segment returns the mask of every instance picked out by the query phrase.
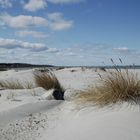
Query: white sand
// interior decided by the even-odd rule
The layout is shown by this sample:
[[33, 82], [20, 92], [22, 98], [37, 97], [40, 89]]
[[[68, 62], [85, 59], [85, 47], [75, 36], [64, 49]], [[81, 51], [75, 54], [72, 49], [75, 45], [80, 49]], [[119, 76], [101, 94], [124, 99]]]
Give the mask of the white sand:
[[[121, 105], [116, 105], [112, 108], [107, 108], [99, 109], [95, 107], [89, 106], [84, 107], [77, 105], [73, 99], [75, 94], [80, 90], [88, 88], [92, 84], [96, 84], [98, 77], [98, 73], [91, 69], [87, 69], [83, 71], [79, 68], [72, 68], [77, 71], [71, 72], [71, 69], [65, 69], [59, 70], [54, 72], [58, 78], [60, 82], [66, 90], [65, 95], [65, 101], [57, 101], [53, 99], [49, 98], [53, 90], [47, 91], [42, 88], [29, 89], [19, 90], [1, 90], [0, 93], [1, 94], [0, 101], [0, 140], [94, 140], [140, 140], [140, 110], [138, 105], [129, 105], [125, 103]], [[34, 85], [32, 70], [27, 70], [15, 72], [14, 70], [4, 72], [0, 72], [0, 80], [3, 79], [11, 80], [16, 79], [24, 83], [25, 80], [31, 81]], [[100, 73], [105, 74], [104, 72], [100, 71]], [[137, 71], [139, 74], [140, 72], [138, 69]]]

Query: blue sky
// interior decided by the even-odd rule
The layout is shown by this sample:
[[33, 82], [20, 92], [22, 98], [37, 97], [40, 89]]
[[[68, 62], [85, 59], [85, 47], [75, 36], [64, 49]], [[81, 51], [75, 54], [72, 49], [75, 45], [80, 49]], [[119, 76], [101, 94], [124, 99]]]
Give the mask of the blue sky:
[[119, 61], [118, 57], [122, 59], [124, 64], [140, 64], [140, 2], [139, 0], [0, 0], [0, 62], [18, 62], [40, 64], [65, 65], [86, 65], [90, 66], [97, 65], [111, 65], [110, 58], [113, 58], [117, 65]]

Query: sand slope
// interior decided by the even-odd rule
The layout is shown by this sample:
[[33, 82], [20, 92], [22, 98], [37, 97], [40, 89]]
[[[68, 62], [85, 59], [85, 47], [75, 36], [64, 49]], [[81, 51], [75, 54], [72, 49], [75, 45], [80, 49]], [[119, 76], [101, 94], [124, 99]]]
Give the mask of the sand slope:
[[[14, 90], [1, 90], [0, 93], [1, 94], [0, 101], [0, 140], [74, 140], [93, 140], [91, 139], [98, 140], [126, 140], [139, 140], [140, 136], [140, 113], [139, 106], [135, 105], [129, 105], [125, 103], [121, 105], [116, 105], [112, 108], [104, 107], [106, 108], [101, 109], [91, 106], [78, 105], [74, 100], [74, 96], [80, 90], [88, 88], [92, 84], [96, 84], [98, 77], [98, 72], [105, 74], [104, 72], [100, 71], [95, 72], [94, 69], [87, 69], [83, 71], [79, 68], [75, 68], [73, 73], [71, 69], [66, 69], [54, 71], [60, 82], [66, 90], [65, 95], [65, 101], [57, 101], [49, 97], [52, 91], [47, 91], [40, 87], [32, 89]], [[10, 80], [17, 79], [22, 82], [26, 80], [30, 81], [34, 83], [33, 75], [31, 70], [17, 71], [11, 70], [4, 72], [0, 72], [0, 79], [5, 79]]]

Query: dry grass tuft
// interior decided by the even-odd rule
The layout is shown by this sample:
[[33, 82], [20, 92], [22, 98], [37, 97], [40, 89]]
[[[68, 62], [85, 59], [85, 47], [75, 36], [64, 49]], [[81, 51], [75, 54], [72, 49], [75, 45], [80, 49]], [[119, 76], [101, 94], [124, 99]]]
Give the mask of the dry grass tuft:
[[0, 87], [4, 89], [32, 89], [33, 88], [33, 84], [29, 82], [25, 82], [27, 83], [24, 85], [17, 80], [15, 81], [10, 81], [6, 80], [4, 81], [0, 81]]
[[64, 92], [64, 90], [60, 83], [56, 77], [52, 72], [46, 73], [47, 72], [43, 73], [42, 73], [38, 71], [39, 72], [35, 72], [34, 74], [35, 82], [37, 86], [42, 87], [47, 90], [52, 89], [56, 89], [62, 92]]
[[115, 67], [114, 66], [115, 70], [108, 71], [104, 76], [103, 76], [99, 74], [100, 79], [99, 80], [99, 84], [96, 86], [91, 88], [86, 91], [84, 91], [78, 95], [78, 100], [86, 102], [91, 102], [95, 104], [100, 106], [111, 105], [115, 103], [122, 103], [123, 101], [127, 101], [130, 103], [134, 103], [138, 104], [139, 103], [140, 95], [140, 79], [138, 79], [138, 74], [133, 71], [131, 71], [127, 69], [124, 70], [118, 69]]

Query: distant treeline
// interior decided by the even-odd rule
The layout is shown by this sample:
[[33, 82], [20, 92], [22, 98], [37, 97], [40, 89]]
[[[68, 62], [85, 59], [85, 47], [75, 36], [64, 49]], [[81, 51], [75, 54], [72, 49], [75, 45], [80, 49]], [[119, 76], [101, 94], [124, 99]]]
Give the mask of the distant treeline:
[[4, 69], [19, 68], [34, 68], [43, 67], [47, 67], [62, 68], [67, 68], [78, 67], [93, 68], [101, 68], [110, 69], [114, 69], [114, 67], [118, 68], [119, 69], [127, 69], [125, 68], [130, 69], [140, 69], [140, 65], [122, 65], [108, 66], [61, 66], [47, 65], [32, 64], [22, 63], [0, 63], [0, 69]]
[[0, 68], [9, 68], [7, 69], [12, 68], [28, 68], [41, 67], [54, 67], [51, 65], [38, 65], [34, 64], [20, 63], [0, 63]]

